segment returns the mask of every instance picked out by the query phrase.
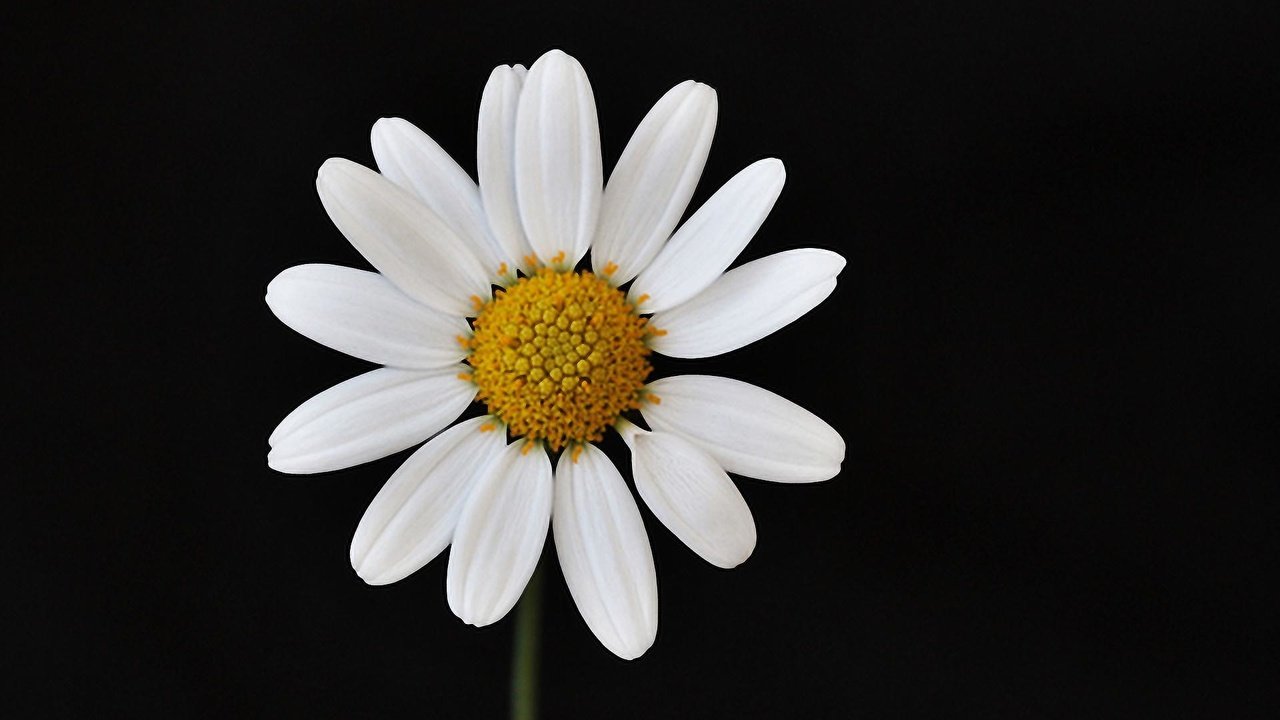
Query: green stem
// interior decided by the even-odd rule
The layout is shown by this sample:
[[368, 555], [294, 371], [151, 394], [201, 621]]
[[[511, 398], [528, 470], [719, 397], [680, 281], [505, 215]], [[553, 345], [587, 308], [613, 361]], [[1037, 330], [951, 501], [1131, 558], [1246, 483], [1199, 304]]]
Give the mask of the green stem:
[[511, 719], [516, 720], [536, 720], [538, 713], [539, 656], [540, 636], [542, 567], [541, 561], [529, 582], [518, 605], [512, 663], [511, 698]]

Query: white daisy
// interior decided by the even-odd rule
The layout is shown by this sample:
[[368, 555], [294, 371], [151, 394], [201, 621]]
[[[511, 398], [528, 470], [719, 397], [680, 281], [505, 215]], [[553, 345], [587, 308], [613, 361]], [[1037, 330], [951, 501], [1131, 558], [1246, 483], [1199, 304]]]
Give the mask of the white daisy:
[[[563, 575], [587, 625], [610, 651], [629, 660], [647, 651], [657, 634], [657, 586], [650, 546], [638, 508], [617, 469], [595, 445], [612, 426], [629, 445], [636, 489], [657, 518], [697, 554], [718, 567], [733, 568], [751, 555], [757, 537], [751, 513], [727, 472], [777, 482], [818, 482], [838, 474], [845, 450], [841, 435], [815, 415], [767, 390], [726, 378], [690, 374], [649, 381], [651, 351], [679, 358], [705, 358], [741, 347], [788, 325], [831, 294], [844, 259], [818, 248], [786, 251], [725, 271], [760, 227], [782, 189], [785, 173], [780, 160], [763, 159], [737, 173], [676, 231], [702, 171], [717, 120], [716, 92], [690, 80], [668, 91], [642, 120], [604, 187], [594, 94], [580, 63], [560, 51], [548, 52], [529, 68], [501, 66], [492, 72], [481, 99], [478, 132], [478, 186], [431, 138], [403, 119], [382, 119], [373, 126], [372, 147], [381, 174], [344, 159], [329, 159], [319, 170], [316, 189], [334, 224], [378, 272], [327, 265], [301, 265], [284, 271], [268, 286], [267, 304], [284, 323], [314, 341], [383, 366], [321, 392], [286, 417], [270, 437], [269, 466], [285, 473], [314, 473], [344, 468], [395, 453], [431, 438], [396, 471], [366, 510], [351, 544], [351, 565], [371, 585], [395, 582], [425, 565], [451, 544], [446, 586], [449, 606], [462, 621], [482, 627], [501, 619], [522, 596], [551, 526]], [[478, 399], [489, 413], [445, 429]], [[651, 431], [623, 418], [637, 410]], [[590, 269], [574, 270], [590, 249]]]

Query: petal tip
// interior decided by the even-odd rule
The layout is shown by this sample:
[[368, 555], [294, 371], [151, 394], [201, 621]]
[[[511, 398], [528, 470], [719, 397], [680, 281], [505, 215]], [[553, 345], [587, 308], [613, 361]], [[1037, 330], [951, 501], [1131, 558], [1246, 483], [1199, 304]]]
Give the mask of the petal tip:
[[396, 130], [396, 122], [399, 118], [389, 117], [381, 117], [372, 124], [370, 131], [371, 144], [375, 150], [378, 150], [380, 145], [386, 141], [386, 136]]
[[376, 120], [372, 127], [371, 134], [375, 137], [380, 134], [390, 133], [394, 132], [401, 133], [407, 132], [413, 130], [417, 130], [417, 126], [403, 118], [395, 116], [386, 116]]
[[653, 646], [654, 638], [650, 638], [645, 642], [623, 647], [611, 647], [607, 648], [614, 654], [621, 659], [629, 662], [637, 660]]
[[316, 184], [319, 191], [324, 195], [330, 184], [340, 179], [351, 180], [361, 169], [368, 170], [362, 166], [350, 160], [339, 157], [331, 157], [324, 161], [318, 169]]
[[786, 177], [786, 171], [784, 162], [780, 159], [775, 157], [770, 157], [758, 161], [758, 165], [764, 170], [776, 175], [779, 182], [784, 182]]
[[506, 64], [502, 64], [493, 68], [489, 77], [488, 82], [496, 82], [514, 74], [518, 75], [521, 71], [517, 69], [521, 66], [514, 66]]
[[710, 558], [706, 558], [708, 562], [717, 567], [726, 570], [731, 570], [743, 564], [750, 558], [754, 551], [755, 543], [755, 538], [753, 535], [751, 544], [740, 549], [736, 552], [727, 554], [714, 559]]
[[366, 584], [372, 587], [378, 587], [387, 585], [392, 583], [395, 579], [390, 579], [368, 569], [357, 569], [353, 568], [356, 572], [357, 576]]
[[330, 157], [323, 162], [320, 166], [317, 174], [322, 176], [345, 167], [346, 165], [353, 164], [352, 161], [339, 157]]
[[672, 88], [674, 90], [679, 90], [689, 94], [715, 94], [715, 90], [709, 85], [700, 81], [690, 78], [679, 83]]
[[580, 62], [574, 57], [557, 48], [547, 51], [534, 62], [529, 71], [539, 70], [544, 71], [548, 70], [562, 72], [585, 72]]
[[283, 456], [274, 448], [268, 452], [267, 459], [267, 464], [269, 468], [277, 472], [288, 474], [301, 474], [292, 463], [290, 458]]

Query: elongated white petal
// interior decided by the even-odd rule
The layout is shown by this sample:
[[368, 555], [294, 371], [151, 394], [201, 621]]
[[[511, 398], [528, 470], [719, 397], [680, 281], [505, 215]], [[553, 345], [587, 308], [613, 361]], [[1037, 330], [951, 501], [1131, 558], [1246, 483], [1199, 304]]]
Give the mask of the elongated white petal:
[[594, 96], [585, 72], [575, 59], [558, 50], [552, 50], [543, 55], [529, 70], [522, 89], [517, 112], [515, 157], [518, 204], [525, 233], [533, 249], [543, 262], [550, 263], [563, 251], [565, 257], [556, 264], [561, 267], [571, 266], [585, 255], [597, 225], [602, 189], [602, 172], [599, 131]]
[[673, 87], [659, 100], [640, 123], [613, 170], [604, 193], [599, 226], [591, 248], [593, 269], [601, 275], [611, 263], [618, 268], [609, 277], [614, 284], [622, 284], [632, 279], [654, 258], [684, 213], [705, 165], [717, 119], [717, 100], [715, 91], [709, 86], [690, 80]]
[[458, 378], [467, 366], [454, 365], [440, 369], [423, 371], [382, 368], [358, 376], [325, 390], [302, 404], [280, 423], [270, 437], [269, 466], [281, 472], [301, 474], [341, 469], [383, 457], [407, 448], [432, 436], [459, 416], [476, 394], [476, 386]]
[[539, 448], [523, 454], [523, 441], [508, 446], [475, 485], [465, 504], [454, 535], [447, 574], [447, 595], [450, 608], [464, 622], [477, 626], [488, 625], [502, 618], [518, 600], [534, 570], [545, 543], [553, 502], [552, 468], [546, 453]]
[[785, 170], [781, 161], [770, 158], [754, 163], [741, 171], [720, 188], [677, 232], [633, 283], [628, 295], [633, 303], [644, 295], [649, 297], [637, 306], [640, 313], [654, 313], [672, 308], [688, 300], [712, 284], [737, 257], [755, 234], [773, 207], [785, 183]]
[[575, 461], [569, 451], [561, 455], [556, 468], [553, 531], [559, 563], [572, 597], [588, 626], [606, 648], [626, 660], [637, 658], [653, 644], [657, 629], [657, 580], [650, 546], [640, 513], [621, 475], [603, 452], [588, 443]]
[[641, 409], [645, 419], [652, 428], [681, 435], [707, 452], [727, 471], [753, 478], [781, 482], [814, 482], [828, 479], [838, 474], [845, 452], [845, 443], [837, 431], [817, 416], [783, 397], [751, 384], [723, 377], [696, 375], [684, 375], [660, 379], [646, 386], [658, 399], [659, 403], [645, 403]]
[[504, 435], [487, 416], [462, 422], [438, 435], [413, 454], [391, 477], [371, 502], [355, 531], [350, 550], [351, 566], [363, 580], [372, 585], [384, 585], [402, 579], [430, 562], [449, 544], [464, 503], [473, 484], [502, 452], [505, 444]]
[[400, 118], [382, 118], [375, 123], [371, 132], [371, 144], [378, 167], [383, 176], [416, 196], [459, 238], [465, 242], [494, 279], [499, 265], [505, 261], [514, 268], [514, 257], [508, 257], [490, 234], [477, 185], [455, 160], [430, 137], [410, 122]]
[[637, 491], [656, 517], [679, 539], [702, 558], [718, 567], [731, 568], [743, 563], [755, 548], [756, 530], [750, 510], [736, 487], [725, 472], [711, 456], [679, 435], [663, 432], [633, 431], [624, 435], [632, 452], [633, 475]]
[[718, 355], [746, 345], [770, 334], [802, 316], [828, 296], [836, 285], [836, 277], [846, 262], [837, 253], [816, 249], [798, 249], [775, 254], [743, 265], [724, 274], [701, 293], [677, 307], [652, 316], [651, 325], [668, 333], [650, 340], [654, 351], [676, 358], [698, 358]]
[[471, 296], [487, 297], [491, 288], [487, 273], [470, 250], [437, 215], [406, 191], [375, 172], [348, 160], [333, 158], [322, 164], [317, 179], [317, 189], [322, 203], [336, 226], [360, 253], [398, 288], [414, 298], [440, 311], [460, 316], [472, 313]]
[[513, 67], [504, 65], [494, 69], [485, 87], [481, 98], [477, 133], [477, 169], [480, 196], [491, 232], [503, 249], [506, 256], [514, 260], [513, 270], [517, 267], [528, 271], [532, 268], [523, 259], [534, 252], [525, 235], [520, 218], [516, 192], [515, 155], [516, 116], [525, 68], [519, 64]]
[[268, 284], [266, 302], [278, 318], [292, 329], [313, 340], [343, 353], [379, 364], [405, 368], [428, 369], [456, 363], [467, 354], [456, 339], [470, 334], [470, 328], [462, 318], [443, 314], [411, 299], [379, 274], [335, 265], [309, 264], [286, 269]]

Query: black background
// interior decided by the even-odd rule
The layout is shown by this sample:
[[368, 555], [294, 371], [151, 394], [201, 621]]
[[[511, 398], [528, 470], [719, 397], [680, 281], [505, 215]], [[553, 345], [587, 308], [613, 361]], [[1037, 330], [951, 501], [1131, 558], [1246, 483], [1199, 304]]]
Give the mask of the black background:
[[265, 9], [220, 3], [6, 11], [4, 53], [7, 190], [4, 324], [9, 386], [5, 436], [17, 521], [6, 523], [8, 703], [26, 716], [502, 717], [512, 617], [481, 631], [462, 625], [445, 604], [443, 558], [390, 588], [367, 588], [348, 567], [347, 544], [364, 507], [405, 454], [333, 474], [292, 478], [267, 469], [265, 436], [298, 402], [368, 366], [306, 341], [272, 318], [261, 298], [277, 271], [307, 261], [365, 266], [328, 220], [313, 192], [314, 171], [330, 155], [372, 164], [367, 131], [378, 116], [408, 117], [473, 171], [475, 109], [489, 69], [560, 47], [583, 61], [596, 91], [607, 172], [646, 109], [670, 86], [691, 76], [718, 89], [721, 121], [694, 207], [749, 161], [777, 155], [789, 168], [783, 196], [743, 260], [802, 245], [836, 249], [849, 260], [836, 292], [814, 312], [768, 339], [720, 358], [659, 368], [725, 374], [768, 386], [830, 420], [849, 443], [842, 475], [811, 487], [739, 481], [760, 529], [755, 556], [731, 573], [705, 565], [645, 513], [660, 577], [659, 639], [643, 659], [627, 664], [604, 651], [580, 620], [554, 563], [549, 567], [543, 685], [545, 717], [986, 717], [1215, 716], [1227, 709], [1273, 712], [1278, 669], [1275, 577], [1277, 352], [1266, 343], [1280, 331], [1273, 248], [1280, 228], [1280, 122], [1269, 106], [1280, 89], [1275, 5], [1176, 7], [1167, 4], [857, 3], [846, 6], [490, 6], [425, 2], [377, 8], [359, 3]]

